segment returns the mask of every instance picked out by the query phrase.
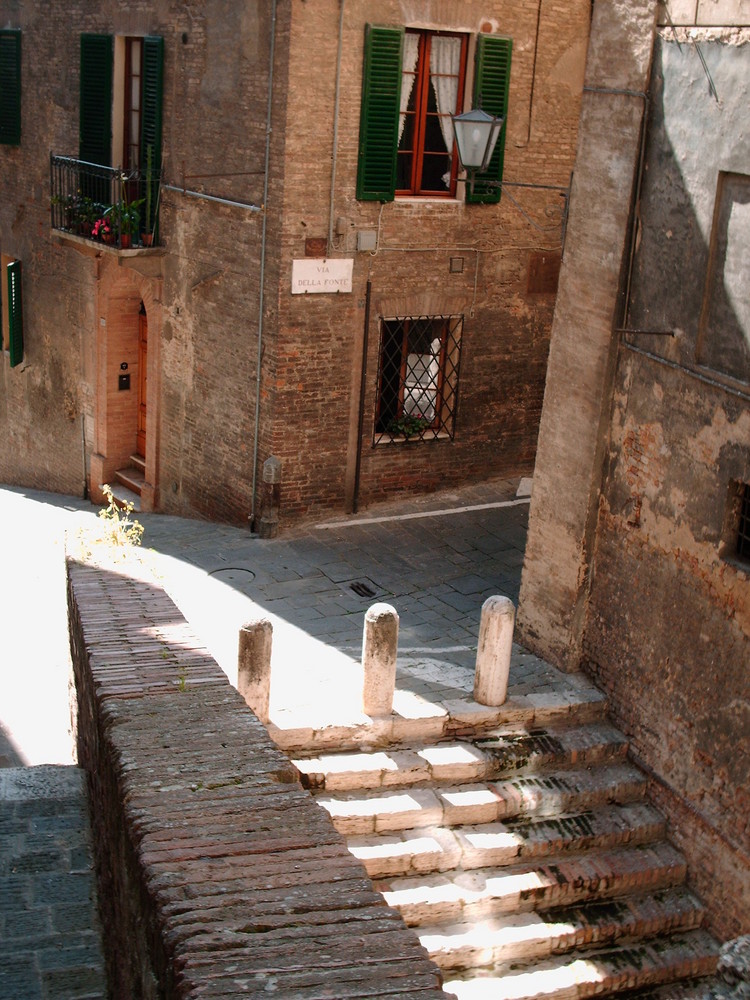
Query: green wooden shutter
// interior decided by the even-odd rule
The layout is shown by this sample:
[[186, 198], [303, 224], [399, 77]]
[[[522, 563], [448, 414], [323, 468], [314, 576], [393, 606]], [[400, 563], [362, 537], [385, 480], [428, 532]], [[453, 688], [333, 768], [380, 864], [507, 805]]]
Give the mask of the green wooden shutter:
[[356, 196], [358, 200], [392, 201], [395, 193], [402, 64], [404, 29], [367, 25], [366, 29], [360, 126], [358, 170]]
[[8, 298], [10, 367], [16, 367], [23, 359], [23, 321], [21, 275], [21, 261], [15, 261], [7, 265], [7, 286]]
[[0, 30], [0, 144], [19, 145], [21, 137], [21, 32], [16, 30]]
[[[474, 108], [480, 105], [484, 111], [495, 116], [507, 115], [512, 46], [512, 40], [494, 35], [479, 34], [477, 41], [473, 102]], [[502, 179], [507, 121], [503, 126], [485, 176], [490, 180], [498, 181]], [[466, 201], [473, 203], [497, 203], [500, 199], [501, 191], [499, 187], [488, 187], [482, 184], [481, 175], [477, 175], [473, 195], [467, 190]]]
[[145, 221], [148, 232], [155, 232], [157, 221], [155, 216], [161, 164], [162, 109], [163, 85], [163, 38], [156, 36], [147, 36], [143, 43], [143, 80], [141, 134], [141, 172], [144, 179], [143, 193], [145, 198], [147, 155], [150, 146], [152, 167], [151, 196], [147, 203], [150, 207], [151, 217]]
[[82, 34], [80, 52], [79, 158], [85, 162], [111, 167], [114, 41], [111, 35]]

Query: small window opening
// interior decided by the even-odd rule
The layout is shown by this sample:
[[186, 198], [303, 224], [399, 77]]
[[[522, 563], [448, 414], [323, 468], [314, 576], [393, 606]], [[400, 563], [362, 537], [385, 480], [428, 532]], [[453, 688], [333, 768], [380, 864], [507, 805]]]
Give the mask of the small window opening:
[[740, 498], [740, 502], [737, 543], [737, 554], [741, 559], [750, 561], [750, 484], [743, 484]]
[[443, 437], [453, 437], [458, 397], [458, 374], [463, 317], [422, 316], [384, 319], [381, 326], [375, 442], [401, 440], [412, 441], [427, 440]]

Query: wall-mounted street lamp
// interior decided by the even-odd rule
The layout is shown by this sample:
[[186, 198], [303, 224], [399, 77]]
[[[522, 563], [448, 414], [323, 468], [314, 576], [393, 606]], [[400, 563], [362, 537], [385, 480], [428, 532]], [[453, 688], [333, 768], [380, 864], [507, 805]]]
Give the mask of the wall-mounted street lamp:
[[[505, 121], [505, 116], [494, 117], [480, 108], [476, 108], [462, 114], [452, 116], [452, 121], [457, 152], [462, 168], [466, 170], [467, 175], [465, 182], [469, 184], [469, 190], [473, 195], [476, 175], [486, 173]], [[483, 186], [491, 188], [517, 187], [557, 191], [561, 193], [564, 199], [562, 227], [562, 241], [563, 247], [567, 221], [570, 184], [566, 187], [551, 185], [503, 181], [481, 178]]]
[[505, 116], [495, 117], [478, 108], [452, 117], [453, 127], [458, 155], [462, 167], [468, 171], [472, 194], [476, 172], [482, 173], [487, 170], [505, 120]]

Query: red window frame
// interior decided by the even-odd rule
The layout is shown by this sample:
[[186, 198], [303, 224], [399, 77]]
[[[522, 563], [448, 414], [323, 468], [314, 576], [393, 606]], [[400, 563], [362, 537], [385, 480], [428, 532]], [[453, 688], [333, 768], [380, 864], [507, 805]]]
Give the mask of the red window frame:
[[[419, 38], [418, 58], [414, 73], [416, 77], [412, 93], [414, 100], [413, 110], [406, 110], [407, 121], [403, 132], [408, 135], [409, 119], [413, 120], [411, 149], [397, 148], [397, 158], [411, 157], [410, 186], [403, 188], [396, 187], [395, 196], [455, 197], [458, 168], [458, 157], [454, 142], [451, 160], [451, 178], [449, 188], [441, 190], [424, 188], [422, 184], [426, 157], [433, 155], [429, 150], [425, 150], [425, 141], [431, 120], [439, 118], [438, 114], [430, 109], [430, 58], [432, 39], [436, 37], [455, 37], [461, 41], [456, 106], [451, 113], [459, 113], [462, 108], [466, 75], [468, 36], [463, 33], [407, 29], [407, 34], [417, 34]], [[435, 155], [445, 156], [444, 152]]]

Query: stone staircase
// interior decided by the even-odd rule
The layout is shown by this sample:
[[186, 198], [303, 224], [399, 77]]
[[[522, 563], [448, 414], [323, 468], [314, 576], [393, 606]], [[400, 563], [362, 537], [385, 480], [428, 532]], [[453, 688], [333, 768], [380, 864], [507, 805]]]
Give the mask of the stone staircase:
[[439, 734], [422, 719], [400, 720], [386, 740], [381, 726], [273, 734], [294, 760], [304, 785], [314, 793], [390, 905], [398, 909], [443, 972], [446, 992], [464, 1000], [529, 1000], [543, 997], [558, 1000], [640, 991], [714, 973], [719, 946], [702, 928], [702, 906], [685, 886], [686, 862], [666, 838], [664, 818], [646, 800], [647, 778], [628, 760], [626, 739], [606, 721], [602, 696], [557, 705], [540, 703], [528, 711], [494, 709], [467, 726], [467, 714], [443, 717]]

